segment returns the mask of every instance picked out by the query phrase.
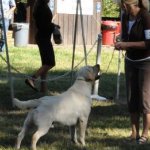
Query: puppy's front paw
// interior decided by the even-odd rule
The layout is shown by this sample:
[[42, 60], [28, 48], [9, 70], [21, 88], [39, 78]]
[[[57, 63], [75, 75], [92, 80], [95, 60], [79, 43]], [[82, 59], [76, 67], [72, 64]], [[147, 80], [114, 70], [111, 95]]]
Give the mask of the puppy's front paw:
[[80, 145], [77, 139], [72, 139], [71, 141], [73, 144]]
[[85, 146], [85, 140], [84, 139], [80, 139], [79, 142], [83, 145], [81, 146]]
[[20, 146], [16, 144], [15, 147], [16, 150], [19, 150], [20, 148]]

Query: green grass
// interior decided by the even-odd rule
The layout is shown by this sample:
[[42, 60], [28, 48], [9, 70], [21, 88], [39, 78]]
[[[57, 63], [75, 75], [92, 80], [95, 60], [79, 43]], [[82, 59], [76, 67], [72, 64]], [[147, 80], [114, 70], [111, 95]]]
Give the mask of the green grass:
[[[121, 67], [120, 96], [120, 101], [115, 101], [116, 92], [117, 72], [117, 64], [118, 52], [115, 52], [111, 63], [109, 68], [107, 72], [106, 71], [110, 60], [112, 56], [112, 50], [106, 47], [102, 49], [101, 58], [101, 68], [102, 74], [99, 85], [99, 95], [111, 97], [114, 97], [114, 101], [104, 102], [93, 101], [91, 114], [90, 114], [86, 136], [87, 147], [77, 146], [69, 142], [69, 134], [68, 127], [59, 124], [55, 124], [55, 128], [51, 129], [48, 134], [41, 138], [37, 146], [39, 150], [107, 150], [148, 150], [150, 145], [139, 146], [135, 144], [130, 144], [125, 142], [126, 137], [128, 137], [130, 133], [130, 124], [129, 117], [126, 104], [125, 103], [124, 70], [123, 58], [122, 61]], [[27, 111], [23, 111], [12, 107], [10, 95], [10, 84], [8, 80], [8, 76], [7, 65], [0, 56], [0, 150], [13, 150], [15, 144], [16, 138], [22, 126], [24, 120], [27, 114]], [[31, 75], [40, 65], [40, 59], [37, 47], [18, 48], [10, 47], [9, 50], [10, 61], [12, 66], [18, 71], [12, 70], [14, 96], [19, 98], [23, 100], [34, 98], [40, 96], [35, 92], [33, 91], [24, 84], [24, 80], [27, 75]], [[72, 48], [55, 47], [56, 61], [56, 66], [49, 73], [49, 79], [55, 77], [71, 71], [72, 55]], [[61, 79], [54, 81], [48, 81], [49, 90], [55, 94], [60, 93], [68, 89], [71, 85], [71, 74]], [[30, 148], [32, 130], [24, 139], [22, 143], [22, 150], [26, 150]], [[82, 47], [76, 48], [75, 57], [75, 66], [80, 62], [84, 55]], [[96, 61], [96, 46], [89, 55], [87, 60], [89, 65], [94, 65]], [[77, 69], [85, 65], [84, 61]], [[5, 53], [2, 57], [6, 58]], [[37, 82], [37, 87], [39, 84]]]

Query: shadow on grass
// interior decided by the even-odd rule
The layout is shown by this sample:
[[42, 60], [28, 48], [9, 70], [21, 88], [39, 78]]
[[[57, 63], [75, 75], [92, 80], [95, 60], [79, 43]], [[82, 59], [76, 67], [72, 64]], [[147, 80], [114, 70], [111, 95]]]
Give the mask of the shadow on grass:
[[[129, 136], [130, 132], [125, 135], [121, 135], [121, 132], [119, 136], [117, 136], [109, 133], [109, 131], [113, 132], [117, 132], [114, 130], [116, 129], [119, 131], [130, 131], [130, 121], [128, 112], [127, 107], [127, 105], [117, 104], [110, 102], [99, 102], [101, 103], [97, 106], [93, 106], [89, 118], [88, 126], [90, 129], [98, 131], [99, 130], [98, 134], [92, 134], [92, 131], [89, 131], [89, 137], [86, 142], [93, 146], [88, 146], [91, 147], [89, 148], [94, 150], [95, 149], [97, 150], [97, 146], [98, 147], [103, 150], [128, 150], [148, 150], [150, 145], [149, 141], [148, 143], [143, 145], [139, 145], [135, 142], [131, 142], [127, 141], [127, 137]], [[98, 142], [99, 144], [99, 145], [97, 144]]]
[[[143, 145], [139, 145], [135, 143], [137, 142], [131, 142], [133, 143], [126, 142], [125, 138], [119, 138], [113, 137], [109, 138], [105, 137], [106, 138], [101, 138], [99, 134], [99, 138], [92, 138], [88, 139], [88, 141], [86, 142], [92, 143], [94, 146], [94, 142], [96, 144], [97, 142], [102, 144], [98, 145], [102, 147], [99, 147], [99, 150], [150, 150], [149, 149], [150, 144], [148, 143]], [[92, 148], [88, 150], [94, 150], [94, 149], [98, 150], [98, 149], [93, 146], [90, 147]]]
[[[103, 129], [108, 128], [117, 128], [121, 129], [128, 128], [129, 124], [128, 119], [129, 115], [128, 114], [127, 107], [126, 105], [122, 105], [114, 104], [114, 103], [112, 104], [107, 106], [103, 106], [103, 104], [100, 105], [102, 106], [93, 106], [91, 112], [90, 117], [89, 117], [91, 121], [91, 125], [89, 126], [92, 126], [94, 128], [99, 128]], [[105, 103], [109, 103], [109, 104], [112, 102], [103, 102]], [[103, 123], [105, 122], [106, 124]], [[107, 123], [107, 127], [106, 125]]]
[[[44, 136], [40, 139], [37, 145], [38, 148], [42, 150], [42, 149], [47, 150], [49, 149], [66, 150], [108, 150], [148, 150], [150, 145], [150, 144], [148, 144], [140, 146], [134, 143], [130, 144], [131, 143], [125, 142], [124, 136], [120, 135], [119, 137], [115, 135], [114, 136], [109, 134], [105, 129], [109, 129], [113, 130], [117, 129], [122, 130], [129, 130], [129, 120], [127, 110], [127, 106], [125, 105], [119, 105], [112, 102], [98, 102], [92, 106], [91, 114], [90, 115], [88, 125], [88, 129], [86, 135], [86, 143], [87, 143], [86, 147], [78, 146], [75, 145], [70, 142], [69, 129], [68, 127], [58, 124], [54, 124], [55, 128], [50, 129], [50, 131]], [[16, 140], [16, 138], [21, 129], [24, 120], [27, 114], [27, 111], [13, 110], [14, 111], [2, 112], [1, 111], [0, 118], [0, 146], [4, 147], [5, 149], [14, 147]], [[21, 145], [23, 149], [29, 148], [31, 143], [31, 137], [33, 133], [33, 130], [30, 131], [24, 139]], [[100, 129], [100, 132], [97, 132], [97, 129]], [[94, 129], [94, 134], [93, 132]]]

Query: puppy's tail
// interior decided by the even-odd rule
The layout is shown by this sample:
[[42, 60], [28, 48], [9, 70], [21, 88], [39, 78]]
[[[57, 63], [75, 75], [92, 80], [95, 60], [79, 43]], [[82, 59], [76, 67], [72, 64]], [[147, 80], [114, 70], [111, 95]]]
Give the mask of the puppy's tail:
[[38, 105], [42, 102], [41, 101], [40, 99], [36, 99], [25, 101], [20, 101], [19, 99], [15, 98], [13, 100], [13, 105], [21, 109], [36, 108], [34, 107], [40, 106]]

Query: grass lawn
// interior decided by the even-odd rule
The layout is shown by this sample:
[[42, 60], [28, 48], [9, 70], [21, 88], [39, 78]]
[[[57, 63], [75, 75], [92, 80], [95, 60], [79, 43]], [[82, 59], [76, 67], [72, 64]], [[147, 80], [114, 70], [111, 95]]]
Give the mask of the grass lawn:
[[[101, 69], [102, 73], [101, 78], [99, 84], [99, 95], [109, 97], [113, 97], [113, 100], [107, 101], [108, 102], [93, 101], [91, 114], [90, 114], [86, 136], [86, 147], [77, 146], [69, 142], [69, 131], [68, 127], [59, 124], [55, 124], [55, 128], [51, 129], [48, 134], [41, 138], [37, 146], [39, 150], [107, 150], [149, 150], [150, 144], [144, 145], [137, 145], [133, 143], [128, 143], [124, 140], [130, 135], [130, 123], [126, 104], [125, 103], [126, 100], [124, 82], [124, 70], [123, 57], [121, 63], [120, 91], [120, 97], [119, 101], [115, 101], [116, 93], [118, 52], [115, 52], [109, 68], [107, 72], [107, 68], [112, 56], [113, 50], [107, 47], [103, 47], [101, 54]], [[8, 75], [7, 64], [3, 59], [7, 58], [4, 53], [0, 59], [0, 149], [13, 150], [15, 143], [17, 135], [21, 128], [26, 115], [27, 115], [27, 111], [23, 111], [12, 107], [11, 101], [10, 90], [10, 84], [8, 79]], [[39, 97], [40, 95], [29, 88], [24, 84], [24, 80], [27, 76], [32, 74], [40, 65], [40, 59], [38, 50], [36, 46], [30, 46], [25, 48], [21, 48], [9, 47], [9, 53], [10, 61], [12, 68], [11, 68], [13, 80], [13, 86], [14, 96], [22, 100], [30, 99]], [[53, 78], [67, 73], [71, 71], [72, 57], [72, 48], [55, 47], [56, 61], [56, 67], [49, 71], [48, 82], [49, 89], [53, 95], [63, 92], [71, 86], [71, 74], [57, 80], [52, 80]], [[74, 66], [77, 66], [84, 57], [84, 52], [82, 47], [77, 47], [75, 54], [75, 62]], [[87, 61], [89, 65], [94, 65], [96, 62], [96, 47], [88, 55]], [[31, 136], [30, 132], [29, 135], [24, 138], [21, 149], [26, 150], [30, 148]], [[77, 69], [85, 65], [84, 60], [77, 68]], [[39, 80], [36, 85], [39, 86]], [[89, 46], [88, 50], [91, 48]]]

